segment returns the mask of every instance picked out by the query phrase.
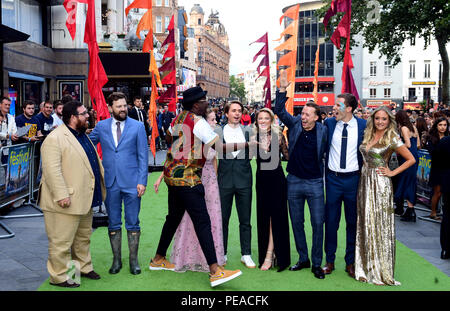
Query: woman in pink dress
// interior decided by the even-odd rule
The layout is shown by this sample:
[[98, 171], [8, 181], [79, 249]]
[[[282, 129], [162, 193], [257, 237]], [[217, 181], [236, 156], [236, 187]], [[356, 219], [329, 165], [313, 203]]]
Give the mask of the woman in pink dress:
[[[199, 243], [192, 221], [186, 211], [182, 220], [177, 229], [175, 236], [170, 260], [175, 266], [175, 272], [184, 272], [189, 270], [200, 272], [209, 272], [210, 270]], [[207, 157], [207, 159], [202, 171], [202, 183], [205, 189], [205, 198], [207, 209], [211, 222], [211, 228], [219, 266], [225, 264], [224, 254], [221, 209], [219, 191], [217, 179], [217, 166], [216, 151], [210, 148]], [[213, 129], [216, 125], [216, 117], [214, 111], [207, 109], [206, 119]], [[154, 185], [156, 193], [163, 178], [162, 174]]]

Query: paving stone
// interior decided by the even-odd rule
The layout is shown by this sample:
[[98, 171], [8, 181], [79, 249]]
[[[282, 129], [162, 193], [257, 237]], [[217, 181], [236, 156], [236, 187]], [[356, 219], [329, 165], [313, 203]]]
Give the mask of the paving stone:
[[39, 271], [46, 270], [46, 260], [44, 260], [40, 258], [34, 258], [36, 259], [28, 260], [20, 260], [20, 263], [32, 271]]

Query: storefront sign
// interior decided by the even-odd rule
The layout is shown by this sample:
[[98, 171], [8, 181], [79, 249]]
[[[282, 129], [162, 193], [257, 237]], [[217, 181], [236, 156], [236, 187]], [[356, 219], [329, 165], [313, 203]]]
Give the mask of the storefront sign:
[[412, 82], [412, 85], [436, 85], [436, 82], [434, 81], [420, 81], [416, 82]]
[[419, 104], [421, 103], [410, 102], [406, 102], [404, 103], [403, 104], [403, 109], [406, 110], [408, 109], [413, 110], [422, 109], [421, 105]]
[[[319, 93], [318, 96], [318, 103], [316, 103], [320, 106], [334, 106], [335, 101], [334, 98], [335, 97], [333, 93]], [[296, 93], [294, 97], [294, 106], [303, 106], [308, 101], [314, 101], [314, 96], [310, 93]]]
[[391, 81], [371, 81], [367, 84], [370, 86], [386, 85], [392, 85], [393, 82]]
[[377, 108], [381, 106], [390, 106], [392, 102], [391, 100], [367, 100], [366, 106], [370, 108]]

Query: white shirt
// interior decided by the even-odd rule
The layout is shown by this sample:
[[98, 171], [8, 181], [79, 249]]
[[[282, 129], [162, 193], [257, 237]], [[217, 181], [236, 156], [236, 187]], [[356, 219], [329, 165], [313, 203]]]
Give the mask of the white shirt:
[[[246, 141], [244, 134], [239, 124], [236, 128], [232, 128], [228, 123], [226, 126], [225, 124], [223, 131], [224, 139], [226, 143], [245, 143]], [[236, 158], [238, 155], [242, 150], [240, 150], [232, 152], [234, 158]]]
[[53, 120], [53, 126], [59, 126], [63, 124], [63, 120], [55, 113], [54, 112], [52, 116]]
[[[7, 119], [4, 119], [0, 124], [0, 134], [1, 146], [6, 145], [6, 146], [10, 146], [12, 144], [10, 136], [16, 133], [17, 131], [16, 122], [15, 124], [15, 119], [12, 115], [8, 114], [7, 115]], [[6, 148], [2, 150], [4, 155], [8, 155], [10, 150]], [[6, 137], [8, 134], [10, 138], [6, 139]]]
[[125, 123], [125, 121], [119, 121], [114, 118], [112, 118], [112, 123], [111, 128], [113, 137], [115, 144], [116, 148], [118, 144], [117, 135], [117, 122], [121, 122], [120, 123], [121, 134], [123, 135]]
[[333, 171], [343, 173], [358, 171], [359, 167], [357, 155], [358, 149], [358, 127], [357, 120], [353, 117], [348, 123], [347, 129], [348, 133], [347, 143], [346, 164], [346, 168], [341, 170], [340, 166], [341, 150], [342, 137], [342, 133], [344, 126], [344, 121], [338, 121], [335, 128], [332, 139], [330, 150], [328, 168]]
[[[213, 131], [213, 130], [206, 120], [202, 117], [196, 116], [196, 119], [193, 131], [194, 135], [199, 139], [205, 144], [207, 145], [211, 143], [217, 136], [218, 138], [218, 134]], [[173, 134], [173, 128], [171, 125], [168, 131], [169, 131], [172, 136]]]
[[144, 119], [143, 114], [140, 108], [136, 107], [133, 108], [136, 110], [136, 111], [139, 123], [140, 122], [144, 122]]

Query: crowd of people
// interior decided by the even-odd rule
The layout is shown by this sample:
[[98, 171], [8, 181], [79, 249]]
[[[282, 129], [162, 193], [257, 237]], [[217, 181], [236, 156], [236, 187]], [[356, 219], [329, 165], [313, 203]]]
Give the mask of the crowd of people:
[[[354, 279], [379, 285], [401, 285], [394, 277], [395, 251], [395, 214], [403, 221], [417, 221], [414, 209], [416, 200], [418, 149], [428, 149], [432, 159], [430, 185], [433, 189], [430, 218], [441, 221], [441, 259], [450, 259], [449, 228], [450, 185], [445, 183], [450, 173], [449, 111], [441, 107], [436, 111], [417, 112], [386, 107], [359, 109], [355, 96], [346, 93], [338, 95], [332, 111], [324, 112], [314, 101], [308, 101], [299, 115], [293, 116], [286, 111], [287, 74], [282, 70], [274, 109], [246, 107], [238, 100], [210, 108], [206, 99], [207, 92], [200, 87], [193, 87], [183, 93], [182, 105], [172, 114], [165, 105], [158, 108], [157, 120], [160, 137], [156, 148], [168, 149], [163, 171], [153, 186], [157, 196], [163, 180], [168, 188], [168, 211], [154, 257], [150, 261], [149, 270], [192, 271], [209, 272], [210, 286], [216, 286], [240, 276], [242, 271], [225, 269], [228, 259], [228, 238], [230, 230], [230, 217], [234, 201], [238, 215], [241, 261], [249, 269], [259, 267], [263, 272], [277, 266], [279, 272], [310, 268], [315, 278], [322, 279], [335, 270], [337, 238], [343, 204], [346, 224], [345, 271]], [[67, 96], [53, 103], [43, 102], [36, 116], [34, 101], [23, 101], [23, 115], [12, 118], [8, 113], [11, 100], [2, 97], [0, 108], [2, 146], [20, 142], [31, 142], [45, 139], [41, 148], [42, 172], [40, 200], [49, 242], [48, 270], [51, 284], [63, 287], [81, 286], [68, 277], [67, 263], [75, 259], [80, 265], [81, 276], [97, 280], [101, 277], [94, 271], [90, 251], [92, 208], [105, 204], [108, 215], [108, 232], [113, 258], [109, 273], [116, 274], [122, 270], [122, 203], [128, 239], [130, 274], [142, 273], [137, 257], [141, 232], [139, 216], [142, 197], [147, 190], [148, 167], [148, 148], [152, 130], [141, 97], [136, 96], [128, 105], [126, 95], [114, 91], [107, 100], [111, 118], [97, 122], [96, 112]], [[256, 189], [256, 205], [258, 253], [257, 264], [253, 261], [251, 245], [252, 238], [251, 215], [254, 184]], [[304, 227], [306, 202], [309, 208], [312, 231], [312, 246], [310, 254]], [[292, 227], [298, 259], [291, 267], [289, 219]], [[16, 136], [17, 128], [30, 125], [27, 134], [21, 137]], [[443, 220], [438, 214], [438, 203], [443, 195]], [[256, 176], [252, 174], [251, 160], [256, 158]], [[287, 178], [281, 164], [282, 159], [287, 161]], [[174, 239], [169, 261], [166, 252]], [[102, 157], [97, 153], [96, 144], [101, 145]]]

